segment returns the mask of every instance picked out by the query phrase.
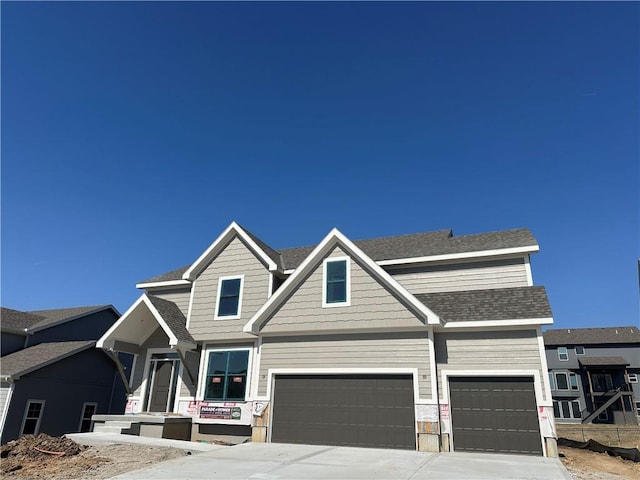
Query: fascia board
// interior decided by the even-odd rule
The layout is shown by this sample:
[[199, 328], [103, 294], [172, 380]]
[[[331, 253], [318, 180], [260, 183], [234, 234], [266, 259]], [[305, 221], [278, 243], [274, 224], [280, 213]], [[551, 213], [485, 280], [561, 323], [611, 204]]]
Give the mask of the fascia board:
[[146, 296], [145, 294], [142, 294], [129, 308], [101, 337], [97, 340], [96, 345], [97, 348], [105, 348], [105, 343], [109, 341], [109, 337], [113, 334], [116, 329], [126, 321], [133, 311], [137, 308], [139, 304], [143, 302]]
[[477, 258], [518, 254], [529, 253], [534, 253], [539, 251], [539, 245], [531, 245], [533, 246], [507, 248], [503, 249], [497, 249], [446, 254], [419, 257], [401, 258], [377, 261], [376, 263], [381, 266], [386, 266], [407, 264], [420, 263], [425, 263], [441, 261]]
[[169, 345], [173, 347], [177, 346], [179, 342], [177, 338], [162, 317], [145, 293], [144, 298], [144, 302], [148, 307], [154, 317], [165, 333], [169, 339]]
[[141, 283], [136, 284], [136, 288], [143, 289], [161, 287], [184, 286], [188, 286], [192, 284], [192, 282], [188, 280], [180, 279], [182, 280], [175, 280], [163, 281], [155, 282]]
[[503, 320], [490, 320], [468, 321], [453, 321], [445, 323], [443, 329], [447, 330], [467, 328], [477, 328], [500, 327], [523, 326], [536, 326], [553, 324], [553, 317], [545, 317], [543, 318], [511, 319]]

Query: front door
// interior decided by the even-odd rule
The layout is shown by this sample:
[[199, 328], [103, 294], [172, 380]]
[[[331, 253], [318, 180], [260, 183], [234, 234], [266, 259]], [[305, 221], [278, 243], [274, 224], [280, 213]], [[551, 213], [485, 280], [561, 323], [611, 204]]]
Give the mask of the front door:
[[173, 412], [175, 395], [177, 386], [179, 360], [177, 354], [173, 353], [163, 353], [161, 354], [152, 354], [150, 365], [148, 382], [149, 386], [149, 390], [147, 411], [154, 412]]

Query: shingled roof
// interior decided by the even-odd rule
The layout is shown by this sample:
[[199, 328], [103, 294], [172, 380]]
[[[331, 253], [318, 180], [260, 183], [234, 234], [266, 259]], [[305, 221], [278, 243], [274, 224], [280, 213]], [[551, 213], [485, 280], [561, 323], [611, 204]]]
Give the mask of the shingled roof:
[[13, 330], [23, 332], [28, 328], [46, 319], [45, 317], [3, 307], [0, 307], [0, 324], [3, 330]]
[[504, 288], [496, 289], [416, 294], [417, 298], [440, 317], [445, 322], [504, 320], [540, 318], [550, 318], [552, 314], [544, 287], [538, 286], [528, 287]]
[[16, 378], [46, 366], [94, 346], [95, 341], [71, 341], [69, 342], [59, 342], [43, 343], [3, 356], [0, 365], [0, 376], [7, 377]]
[[544, 343], [548, 346], [557, 345], [566, 346], [570, 345], [609, 344], [621, 344], [640, 343], [640, 330], [635, 326], [622, 326], [620, 327], [583, 328], [567, 329], [550, 329], [543, 333]]
[[618, 356], [612, 356], [610, 357], [583, 357], [579, 359], [579, 364], [586, 366], [616, 366], [631, 365], [625, 358]]
[[110, 305], [98, 305], [90, 306], [41, 310], [23, 312], [2, 307], [1, 314], [2, 328], [7, 329], [25, 331], [39, 330], [55, 324], [70, 320], [109, 308], [114, 308]]
[[[528, 228], [524, 228], [468, 235], [454, 236], [450, 229], [421, 233], [359, 240], [353, 242], [370, 257], [376, 262], [408, 258], [416, 258], [441, 255], [510, 248], [527, 247], [537, 247], [537, 242]], [[245, 231], [283, 271], [297, 268], [316, 246], [297, 247], [278, 250], [273, 249], [245, 229]], [[151, 283], [180, 280], [191, 265], [187, 265], [147, 279], [139, 283]]]
[[147, 296], [162, 318], [178, 340], [195, 343], [193, 338], [186, 328], [186, 319], [183, 313], [175, 303], [165, 299], [152, 295], [147, 294]]

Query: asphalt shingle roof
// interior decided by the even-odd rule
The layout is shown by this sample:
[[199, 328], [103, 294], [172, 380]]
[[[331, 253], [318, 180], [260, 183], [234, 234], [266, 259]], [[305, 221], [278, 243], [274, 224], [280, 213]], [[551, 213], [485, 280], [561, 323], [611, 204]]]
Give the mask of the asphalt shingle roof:
[[56, 309], [40, 310], [23, 312], [2, 307], [1, 312], [1, 319], [3, 327], [22, 330], [27, 329], [36, 329], [45, 328], [49, 325], [98, 311], [110, 307], [107, 305], [98, 305], [96, 306], [90, 306]]
[[[375, 261], [410, 258], [488, 250], [520, 247], [537, 246], [537, 242], [528, 228], [524, 228], [453, 237], [452, 230], [443, 230], [406, 235], [360, 240], [353, 242]], [[250, 237], [282, 268], [286, 270], [297, 268], [316, 246], [308, 246], [274, 250], [251, 233], [245, 230]], [[140, 283], [147, 283], [178, 280], [191, 265], [187, 265], [166, 273], [149, 278]]]
[[563, 346], [570, 345], [609, 344], [619, 344], [640, 343], [640, 330], [635, 326], [621, 326], [619, 327], [585, 328], [567, 329], [550, 329], [543, 333], [544, 344], [548, 346], [557, 345]]
[[0, 307], [0, 323], [2, 327], [17, 330], [23, 330], [45, 320], [45, 317], [26, 312], [11, 309], [3, 307]]
[[184, 341], [194, 343], [196, 343], [186, 328], [186, 318], [182, 312], [176, 304], [168, 300], [157, 297], [153, 295], [147, 295], [147, 296], [167, 325], [179, 341]]
[[549, 318], [552, 314], [544, 287], [538, 286], [522, 287], [466, 291], [419, 294], [415, 295], [421, 302], [433, 311], [446, 322], [496, 320], [502, 320], [536, 318]]
[[0, 375], [7, 376], [15, 377], [43, 367], [78, 352], [89, 348], [95, 345], [95, 341], [72, 341], [70, 342], [60, 342], [42, 343], [13, 353], [2, 357], [0, 364]]
[[618, 356], [613, 356], [611, 357], [584, 357], [579, 359], [580, 364], [587, 366], [608, 366], [631, 365], [625, 358]]

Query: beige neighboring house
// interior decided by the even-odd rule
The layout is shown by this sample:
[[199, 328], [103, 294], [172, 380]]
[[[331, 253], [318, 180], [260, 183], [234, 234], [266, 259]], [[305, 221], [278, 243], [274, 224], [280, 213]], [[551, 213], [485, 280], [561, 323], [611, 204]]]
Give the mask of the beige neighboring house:
[[98, 342], [100, 349], [136, 354], [127, 412], [132, 420], [144, 412], [179, 415], [191, 419], [191, 439], [205, 439], [222, 434], [252, 435], [253, 441], [446, 451], [493, 452], [556, 456], [552, 401], [541, 328], [554, 322], [544, 288], [533, 284], [529, 255], [538, 251], [538, 243], [527, 228], [454, 237], [450, 230], [353, 241], [334, 228], [315, 246], [275, 250], [234, 221], [192, 264], [136, 284], [143, 294]]

